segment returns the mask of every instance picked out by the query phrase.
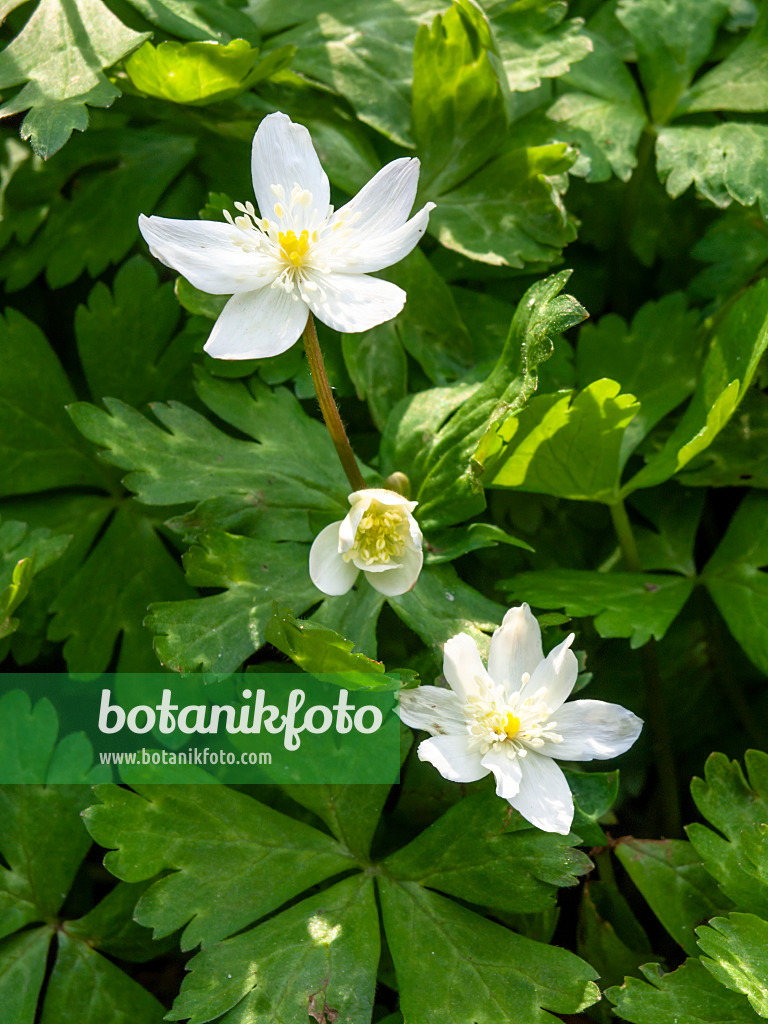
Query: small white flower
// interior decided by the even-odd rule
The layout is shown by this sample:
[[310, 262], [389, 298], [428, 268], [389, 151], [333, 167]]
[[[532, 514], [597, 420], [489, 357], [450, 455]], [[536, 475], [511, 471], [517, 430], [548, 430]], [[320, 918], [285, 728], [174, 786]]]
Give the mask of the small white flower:
[[342, 595], [350, 591], [361, 569], [373, 588], [388, 596], [404, 594], [416, 584], [423, 562], [422, 534], [412, 514], [417, 503], [387, 489], [370, 488], [353, 492], [347, 497], [352, 508], [346, 518], [323, 529], [312, 544], [308, 566], [311, 578], [320, 591], [332, 596]]
[[638, 739], [643, 723], [636, 715], [619, 705], [593, 700], [578, 700], [564, 705], [577, 679], [577, 661], [570, 648], [574, 633], [543, 658], [540, 626], [526, 603], [508, 611], [492, 638], [486, 672], [474, 640], [463, 632], [446, 642], [444, 650], [444, 674], [451, 689], [426, 685], [400, 694], [399, 714], [407, 725], [433, 734], [419, 745], [418, 758], [432, 764], [448, 780], [467, 784], [494, 773], [497, 794], [507, 800], [523, 817], [544, 831], [569, 834], [574, 814], [573, 799], [563, 772], [552, 758], [573, 761], [611, 758], [624, 752]]
[[433, 204], [428, 202], [411, 220], [407, 220], [416, 195], [420, 165], [417, 158], [395, 159], [376, 174], [353, 199], [336, 212], [330, 204], [330, 187], [306, 129], [279, 112], [264, 117], [255, 134], [252, 150], [252, 176], [259, 214], [251, 202], [234, 204], [241, 214], [234, 218], [226, 211], [227, 222], [193, 221], [141, 216], [138, 225], [154, 256], [186, 277], [195, 287], [212, 294], [232, 294], [204, 347], [211, 356], [224, 359], [262, 358], [277, 355], [293, 345], [304, 330], [309, 310], [330, 327], [344, 333], [363, 332], [396, 316], [405, 304], [405, 292], [393, 284], [367, 275], [398, 262], [413, 249], [425, 231]]

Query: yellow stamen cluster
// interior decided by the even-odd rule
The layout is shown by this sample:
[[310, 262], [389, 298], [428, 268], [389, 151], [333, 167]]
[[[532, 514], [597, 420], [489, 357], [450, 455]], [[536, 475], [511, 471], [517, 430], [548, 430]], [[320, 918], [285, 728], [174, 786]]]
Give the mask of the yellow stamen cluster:
[[298, 237], [292, 229], [288, 231], [279, 233], [279, 242], [281, 249], [281, 255], [295, 267], [300, 267], [309, 247], [309, 231], [303, 230]]
[[347, 561], [354, 558], [367, 564], [386, 564], [394, 559], [398, 559], [404, 554], [408, 532], [408, 523], [401, 509], [388, 507], [376, 509], [372, 505], [363, 516], [357, 528], [354, 544], [344, 556]]
[[[519, 692], [511, 694], [489, 693], [468, 698], [465, 708], [467, 726], [472, 745], [478, 747], [484, 753], [491, 749], [504, 750], [510, 757], [525, 756], [528, 747], [536, 749], [548, 741], [555, 743], [562, 742], [562, 736], [555, 732], [556, 722], [550, 720], [551, 711], [539, 694], [522, 700]], [[478, 680], [481, 690], [485, 684]]]
[[505, 717], [502, 728], [508, 739], [511, 739], [515, 737], [519, 731], [521, 724], [520, 719], [511, 713], [508, 713]]

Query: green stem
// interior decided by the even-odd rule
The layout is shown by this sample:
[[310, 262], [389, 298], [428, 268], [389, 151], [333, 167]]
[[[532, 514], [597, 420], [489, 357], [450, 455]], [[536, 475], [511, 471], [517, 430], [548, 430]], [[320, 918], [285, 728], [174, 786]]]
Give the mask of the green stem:
[[366, 487], [344, 427], [329, 383], [315, 328], [313, 317], [310, 311], [303, 334], [304, 345], [313, 382], [323, 417], [345, 473], [353, 489], [360, 490]]
[[[661, 800], [662, 826], [666, 835], [675, 837], [683, 834], [671, 734], [665, 707], [663, 687], [655, 638], [651, 637], [639, 652], [645, 682], [649, 721], [659, 781]], [[626, 567], [630, 572], [643, 572], [632, 527], [623, 501], [619, 499], [610, 509], [615, 531], [621, 547]]]
[[616, 503], [609, 506], [614, 528], [622, 550], [626, 567], [631, 572], [643, 572], [636, 543], [629, 518], [623, 500], [619, 499]]

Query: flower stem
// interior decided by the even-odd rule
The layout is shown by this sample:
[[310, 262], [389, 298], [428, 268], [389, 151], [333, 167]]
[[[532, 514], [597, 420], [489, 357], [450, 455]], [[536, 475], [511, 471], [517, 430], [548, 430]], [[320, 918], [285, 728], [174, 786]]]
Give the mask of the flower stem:
[[[661, 800], [662, 828], [666, 835], [675, 837], [682, 834], [682, 830], [677, 781], [671, 738], [665, 706], [662, 680], [655, 638], [651, 637], [639, 651], [645, 683], [649, 722], [658, 774]], [[614, 528], [621, 547], [627, 570], [631, 572], [643, 572], [631, 524], [623, 501], [619, 499], [610, 508]]]
[[303, 334], [303, 339], [308, 362], [319, 404], [325, 422], [345, 473], [353, 489], [358, 490], [365, 489], [366, 485], [364, 481], [341, 419], [328, 379], [314, 324], [313, 316], [310, 311]]
[[643, 572], [636, 543], [629, 518], [623, 501], [619, 498], [616, 503], [609, 506], [614, 528], [622, 550], [627, 570], [631, 572]]

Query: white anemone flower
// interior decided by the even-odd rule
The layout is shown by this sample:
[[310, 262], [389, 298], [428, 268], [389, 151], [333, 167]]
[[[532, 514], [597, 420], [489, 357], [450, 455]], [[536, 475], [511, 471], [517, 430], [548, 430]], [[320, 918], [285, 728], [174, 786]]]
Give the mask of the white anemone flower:
[[407, 294], [394, 284], [367, 275], [400, 261], [414, 248], [426, 229], [432, 202], [408, 219], [417, 191], [420, 164], [417, 158], [395, 159], [376, 174], [351, 201], [335, 212], [330, 203], [330, 187], [306, 129], [278, 111], [262, 119], [252, 145], [252, 178], [259, 214], [251, 202], [235, 203], [239, 217], [226, 212], [227, 222], [196, 221], [140, 216], [139, 227], [153, 255], [206, 293], [231, 295], [204, 347], [211, 356], [224, 359], [264, 358], [282, 353], [294, 344], [303, 332], [310, 309], [323, 323], [343, 333], [363, 332], [396, 316], [403, 307]]
[[498, 796], [507, 800], [525, 819], [544, 831], [569, 834], [574, 814], [573, 798], [564, 775], [554, 759], [577, 761], [612, 758], [626, 751], [639, 736], [643, 721], [622, 706], [597, 700], [578, 700], [565, 704], [577, 679], [577, 660], [570, 649], [573, 633], [544, 657], [540, 628], [527, 603], [509, 610], [492, 637], [487, 670], [483, 665], [474, 639], [462, 632], [444, 644], [444, 675], [451, 689], [427, 685], [401, 693], [398, 714], [407, 725], [433, 734], [418, 746], [418, 758], [432, 764], [449, 781], [472, 783], [493, 772]]
[[405, 593], [415, 585], [423, 564], [422, 533], [412, 514], [417, 503], [393, 491], [380, 488], [369, 488], [351, 493], [348, 497], [351, 508], [345, 519], [334, 523], [323, 529], [312, 544], [309, 562], [310, 577], [318, 589], [331, 596], [342, 595], [350, 591], [361, 569], [372, 587], [389, 597]]

